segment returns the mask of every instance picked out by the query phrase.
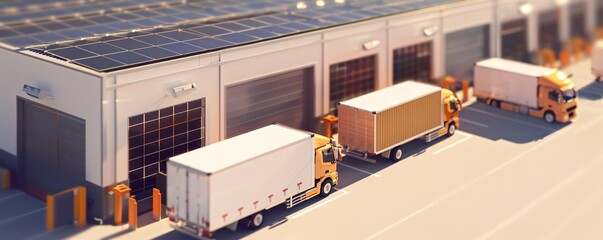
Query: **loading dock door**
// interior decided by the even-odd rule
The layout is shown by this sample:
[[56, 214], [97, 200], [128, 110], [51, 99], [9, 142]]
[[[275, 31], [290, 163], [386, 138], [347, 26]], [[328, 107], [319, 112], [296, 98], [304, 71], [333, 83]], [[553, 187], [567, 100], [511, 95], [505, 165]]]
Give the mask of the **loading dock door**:
[[501, 39], [501, 43], [502, 57], [508, 59], [526, 62], [529, 62], [530, 58], [527, 47], [527, 21], [528, 20], [524, 19], [517, 20], [506, 22], [502, 24]]
[[56, 193], [85, 183], [85, 121], [67, 114], [18, 98], [18, 114], [19, 118], [18, 131], [19, 172], [17, 176], [20, 184], [25, 190], [38, 197], [44, 198], [46, 194]]
[[278, 122], [288, 126], [308, 130], [312, 130], [313, 126], [313, 110], [314, 105], [313, 82], [314, 80], [313, 75], [314, 69], [308, 68], [295, 70], [227, 87], [225, 96], [226, 100], [226, 138], [231, 137]]
[[554, 10], [538, 14], [539, 20], [539, 32], [538, 30], [539, 38], [539, 49], [547, 48], [551, 49], [558, 53], [561, 47], [559, 36], [559, 19], [558, 15], [557, 10]]
[[446, 34], [446, 74], [459, 80], [468, 80], [472, 81], [473, 77], [473, 67], [475, 62], [486, 58], [490, 56], [489, 25], [485, 25]]
[[586, 22], [586, 3], [582, 2], [578, 3], [570, 4], [570, 19], [571, 29], [570, 33], [572, 38], [575, 37], [580, 37], [584, 39], [588, 38], [587, 37]]

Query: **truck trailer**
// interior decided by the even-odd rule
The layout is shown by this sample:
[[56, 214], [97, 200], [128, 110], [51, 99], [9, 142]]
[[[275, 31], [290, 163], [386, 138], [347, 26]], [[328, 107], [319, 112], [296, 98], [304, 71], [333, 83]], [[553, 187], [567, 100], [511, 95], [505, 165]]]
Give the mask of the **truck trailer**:
[[264, 211], [283, 203], [289, 208], [317, 195], [328, 196], [338, 183], [337, 162], [342, 159], [341, 148], [330, 138], [276, 124], [268, 126], [186, 153], [170, 158], [167, 164], [167, 213], [171, 226], [177, 230], [199, 238], [212, 238], [215, 231], [225, 227], [235, 230], [239, 223], [253, 229], [261, 227], [264, 217]]
[[542, 118], [549, 123], [560, 122], [565, 123], [577, 117], [577, 94], [574, 88], [574, 84], [568, 75], [558, 70], [520, 62], [498, 58], [491, 58], [476, 63], [474, 69], [474, 95], [482, 102], [494, 107]]
[[379, 154], [394, 161], [402, 160], [402, 152], [401, 145], [417, 138], [422, 138], [429, 142], [443, 135], [452, 135], [459, 126], [459, 112], [462, 108], [461, 102], [452, 91], [427, 84], [411, 81], [407, 81], [339, 103], [338, 107], [339, 129], [339, 140], [344, 148], [347, 155], [373, 160], [372, 157]]
[[603, 77], [603, 40], [600, 40], [595, 43], [595, 47], [592, 56], [592, 62], [591, 60], [592, 68], [592, 72], [595, 76], [595, 81], [600, 82], [602, 77]]

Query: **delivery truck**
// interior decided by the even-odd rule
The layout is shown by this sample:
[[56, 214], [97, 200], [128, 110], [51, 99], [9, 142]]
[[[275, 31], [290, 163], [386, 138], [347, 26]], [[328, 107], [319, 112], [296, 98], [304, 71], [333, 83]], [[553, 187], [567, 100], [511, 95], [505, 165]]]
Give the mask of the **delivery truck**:
[[560, 122], [565, 123], [577, 117], [577, 95], [574, 84], [568, 75], [558, 70], [520, 62], [498, 58], [490, 58], [476, 63], [474, 67], [474, 95], [481, 101], [491, 106], [532, 116], [542, 118], [548, 123]]
[[167, 164], [167, 203], [166, 210], [171, 225], [177, 230], [199, 238], [212, 238], [215, 231], [224, 227], [234, 230], [241, 224], [253, 229], [261, 226], [264, 219], [264, 211], [273, 207], [284, 203], [289, 208], [318, 195], [326, 196], [330, 194], [338, 183], [337, 163], [342, 158], [341, 149], [334, 140], [315, 134], [276, 124], [268, 126], [170, 158]]
[[602, 76], [603, 78], [603, 40], [600, 40], [596, 42], [594, 50], [592, 56], [592, 62], [591, 60], [592, 68], [592, 72], [595, 76], [595, 80], [600, 83]]
[[461, 102], [452, 91], [423, 83], [411, 81], [407, 81], [339, 103], [338, 107], [339, 129], [339, 140], [347, 155], [375, 161], [372, 156], [381, 155], [394, 161], [402, 160], [402, 144], [418, 138], [422, 138], [429, 142], [443, 135], [452, 135], [459, 126], [459, 112], [462, 108]]

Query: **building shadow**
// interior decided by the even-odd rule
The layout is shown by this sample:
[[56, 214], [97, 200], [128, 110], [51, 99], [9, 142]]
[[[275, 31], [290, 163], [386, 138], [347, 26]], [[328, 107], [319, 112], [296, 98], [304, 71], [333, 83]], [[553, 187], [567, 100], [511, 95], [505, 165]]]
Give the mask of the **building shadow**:
[[603, 82], [591, 82], [586, 86], [578, 90], [578, 98], [583, 99], [594, 101], [595, 101], [599, 100], [603, 98]]

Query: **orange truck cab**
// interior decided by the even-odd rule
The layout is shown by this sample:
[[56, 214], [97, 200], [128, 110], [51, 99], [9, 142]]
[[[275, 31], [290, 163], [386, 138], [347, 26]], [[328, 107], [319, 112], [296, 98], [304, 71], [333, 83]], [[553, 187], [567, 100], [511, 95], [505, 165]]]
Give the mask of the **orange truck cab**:
[[575, 86], [569, 76], [559, 70], [498, 58], [491, 58], [475, 63], [474, 94], [482, 101], [491, 106], [532, 116], [542, 118], [549, 123], [559, 122], [565, 123], [577, 117], [577, 106]]

